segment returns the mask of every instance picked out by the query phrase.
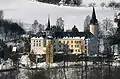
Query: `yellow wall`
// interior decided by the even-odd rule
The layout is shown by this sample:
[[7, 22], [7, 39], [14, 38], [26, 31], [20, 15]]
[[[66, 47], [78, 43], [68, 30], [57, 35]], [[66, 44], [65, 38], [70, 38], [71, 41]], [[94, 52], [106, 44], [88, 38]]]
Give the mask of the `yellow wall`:
[[[51, 55], [54, 54], [54, 46], [53, 46], [54, 44], [53, 43], [58, 43], [60, 41], [61, 43], [66, 44], [69, 46], [70, 49], [73, 50], [72, 54], [80, 54], [85, 52], [85, 43], [83, 39], [80, 38], [72, 38], [71, 36], [70, 38], [63, 38], [61, 39], [59, 38], [59, 39], [54, 39], [54, 42], [52, 42], [52, 40], [48, 39], [45, 40], [46, 41], [46, 46], [44, 47], [44, 45], [42, 45], [44, 43], [41, 41], [41, 45], [42, 47], [39, 47], [39, 48], [38, 47], [33, 47], [33, 44], [34, 44], [34, 40], [31, 42], [31, 45], [32, 47], [31, 47], [31, 50], [35, 50], [36, 48], [38, 48], [40, 51], [39, 51], [41, 54], [48, 54], [48, 46], [49, 46], [49, 43], [51, 45], [52, 48], [49, 49], [49, 50], [51, 50], [51, 53], [53, 53]], [[34, 38], [34, 39], [38, 39], [38, 38]], [[35, 54], [37, 54], [35, 53]], [[43, 39], [42, 39], [43, 40]], [[38, 50], [37, 50], [38, 51]], [[43, 52], [43, 53], [42, 52]]]
[[51, 41], [52, 40], [46, 40], [46, 63], [53, 63], [53, 45]]
[[64, 44], [67, 44], [71, 50], [73, 50], [72, 54], [80, 54], [85, 52], [85, 43], [83, 39], [77, 38], [78, 39], [74, 38], [64, 38], [66, 39], [62, 38], [64, 39], [59, 39], [59, 43], [60, 42]]

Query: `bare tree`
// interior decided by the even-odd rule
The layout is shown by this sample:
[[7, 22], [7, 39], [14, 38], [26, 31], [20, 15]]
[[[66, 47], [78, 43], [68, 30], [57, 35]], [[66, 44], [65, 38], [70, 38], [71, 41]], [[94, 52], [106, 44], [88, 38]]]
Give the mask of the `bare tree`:
[[102, 8], [106, 6], [106, 5], [103, 1], [100, 5]]
[[104, 53], [110, 53], [111, 48], [109, 44], [109, 40], [107, 40], [107, 38], [115, 34], [116, 33], [116, 29], [117, 28], [113, 27], [113, 23], [112, 20], [111, 20], [107, 18], [103, 20], [100, 28], [101, 29], [100, 32], [101, 36], [102, 34], [103, 39]]
[[88, 6], [91, 7], [95, 7], [96, 5], [96, 3], [89, 3]]
[[107, 18], [103, 20], [102, 23], [102, 29], [106, 31], [111, 30], [109, 29], [113, 28], [113, 25], [112, 20], [111, 20]]
[[0, 10], [0, 19], [3, 19], [4, 15], [3, 16], [3, 12], [4, 11]]
[[112, 1], [108, 4], [108, 7], [110, 7], [114, 9], [116, 4], [116, 2]]
[[90, 19], [91, 19], [89, 15], [87, 16], [86, 17], [86, 18], [84, 22], [84, 31], [89, 31], [89, 29]]
[[62, 17], [59, 17], [56, 22], [57, 29], [58, 28], [60, 28], [56, 30], [63, 31], [64, 31], [64, 19], [63, 21]]

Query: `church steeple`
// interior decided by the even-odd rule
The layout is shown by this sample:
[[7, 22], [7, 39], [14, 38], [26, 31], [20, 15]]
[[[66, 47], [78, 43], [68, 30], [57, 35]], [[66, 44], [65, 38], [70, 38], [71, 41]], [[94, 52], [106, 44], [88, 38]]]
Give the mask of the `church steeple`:
[[93, 7], [92, 17], [90, 21], [91, 22], [89, 23], [94, 25], [99, 23], [98, 22], [96, 18], [95, 8]]
[[48, 16], [48, 22], [46, 30], [50, 30], [50, 18]]
[[94, 7], [93, 8], [92, 17], [90, 21], [90, 31], [93, 35], [98, 36], [99, 30], [99, 26], [97, 18], [96, 20], [96, 15]]

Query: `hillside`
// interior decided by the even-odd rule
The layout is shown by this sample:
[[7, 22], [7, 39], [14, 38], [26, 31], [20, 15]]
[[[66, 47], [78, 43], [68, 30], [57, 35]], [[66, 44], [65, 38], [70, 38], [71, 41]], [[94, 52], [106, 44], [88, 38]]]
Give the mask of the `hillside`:
[[[56, 19], [59, 17], [63, 17], [63, 18], [65, 22], [65, 29], [68, 29], [73, 27], [73, 25], [75, 25], [80, 29], [78, 30], [83, 31], [83, 26], [85, 17], [88, 15], [90, 15], [91, 17], [92, 9], [91, 7], [75, 7], [63, 6], [59, 6], [51, 4], [47, 4], [39, 2], [28, 0], [13, 0], [13, 2], [6, 3], [6, 5], [0, 5], [0, 9], [4, 10], [4, 18], [7, 19], [19, 20], [28, 24], [32, 24], [34, 20], [38, 20], [40, 24], [46, 24], [47, 22], [48, 15], [50, 15], [51, 22], [52, 26], [54, 24], [56, 24]], [[110, 8], [105, 8], [103, 9], [99, 7], [95, 7], [98, 20], [101, 21], [102, 19], [109, 18], [113, 19], [115, 11]], [[25, 28], [28, 26], [24, 26]]]
[[2, 39], [4, 41], [8, 41], [16, 39], [20, 39], [18, 38], [23, 34], [25, 34], [25, 31], [21, 28], [22, 27], [17, 24], [17, 23], [6, 20], [0, 20], [0, 39]]

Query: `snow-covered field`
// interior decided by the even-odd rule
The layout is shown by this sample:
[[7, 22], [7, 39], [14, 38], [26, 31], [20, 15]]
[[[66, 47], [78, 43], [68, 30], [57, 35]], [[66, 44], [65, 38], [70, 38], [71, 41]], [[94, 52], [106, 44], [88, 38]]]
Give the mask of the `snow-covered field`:
[[[29, 68], [44, 68], [43, 72], [42, 70], [30, 70], [25, 68], [26, 65], [28, 67], [29, 64], [30, 66], [30, 61], [28, 57], [28, 55], [23, 55], [20, 59], [20, 64], [24, 64], [25, 66], [21, 68], [20, 67], [19, 72], [12, 71], [10, 72], [6, 72], [0, 73], [0, 79], [31, 79], [30, 77], [32, 77], [32, 79], [37, 79], [38, 78], [36, 77], [41, 78], [41, 76], [45, 76], [42, 78], [47, 79], [49, 77], [51, 78], [49, 79], [65, 79], [65, 75], [67, 78], [68, 79], [78, 79], [78, 77], [81, 78], [81, 74], [83, 73], [85, 77], [86, 72], [85, 74], [86, 70], [84, 69], [86, 69], [85, 62], [81, 63], [82, 62], [68, 62], [68, 67], [73, 66], [71, 65], [75, 66], [72, 68], [62, 68], [59, 66], [63, 66], [64, 63], [63, 62], [50, 64], [51, 68], [52, 69], [47, 69], [48, 67], [46, 66], [48, 66], [45, 62], [41, 63], [36, 64], [38, 65], [35, 64]], [[93, 63], [94, 62], [89, 62], [86, 64], [90, 67], [87, 68], [87, 74], [89, 79], [90, 76], [90, 79], [91, 79], [91, 73], [95, 75], [97, 79], [102, 79], [97, 77], [100, 76], [101, 76], [100, 71], [102, 70], [97, 66], [100, 66], [101, 67], [99, 64], [99, 63], [94, 65], [94, 68], [92, 71]], [[120, 77], [116, 78], [116, 76], [118, 76], [120, 72], [116, 72], [116, 70], [119, 70], [120, 64], [120, 63], [116, 62], [115, 62], [113, 63], [112, 64], [111, 68], [112, 72], [110, 73], [115, 73], [114, 76], [115, 78], [112, 79], [120, 79], [118, 78]], [[0, 62], [3, 64], [0, 64], [0, 69], [7, 69], [12, 68], [12, 60], [10, 59], [6, 60], [8, 61], [4, 61]], [[104, 66], [102, 68], [103, 72], [103, 76], [104, 75], [106, 76], [109, 67], [106, 65]], [[93, 72], [94, 69], [97, 70]], [[40, 76], [35, 76], [38, 74]], [[78, 66], [80, 67], [75, 67], [77, 66]], [[3, 77], [6, 76], [5, 78]], [[46, 77], [47, 77], [47, 78], [43, 78]], [[83, 69], [82, 67], [83, 65]], [[97, 71], [97, 75], [96, 73]], [[58, 68], [55, 68], [56, 67]]]
[[99, 7], [100, 3], [105, 2], [106, 4], [110, 2], [111, 1], [113, 1], [120, 2], [119, 0], [83, 0], [84, 5], [85, 4], [94, 3], [96, 3]]
[[[35, 21], [33, 20], [37, 20], [42, 24], [46, 24], [47, 22], [48, 15], [50, 15], [51, 22], [52, 26], [54, 24], [56, 24], [56, 19], [59, 17], [63, 17], [63, 18], [65, 22], [65, 29], [69, 29], [75, 25], [79, 28], [80, 31], [83, 31], [84, 18], [85, 19], [87, 15], [90, 15], [91, 17], [92, 12], [92, 8], [90, 7], [76, 7], [60, 6], [50, 4], [40, 3], [35, 1], [27, 0], [4, 0], [9, 2], [6, 2], [2, 1], [2, 3], [0, 3], [1, 4], [0, 7], [1, 10], [4, 10], [4, 18], [7, 19], [11, 19], [24, 22], [25, 23], [31, 24]], [[110, 8], [105, 8], [103, 9], [99, 7], [96, 7], [96, 12], [98, 20], [100, 21], [105, 18], [109, 18], [113, 19], [115, 11]], [[31, 27], [30, 26], [30, 25], [25, 24], [27, 25], [23, 27], [28, 30], [29, 28], [27, 26]], [[85, 0], [88, 1], [90, 0]], [[100, 0], [96, 0], [98, 1]]]

